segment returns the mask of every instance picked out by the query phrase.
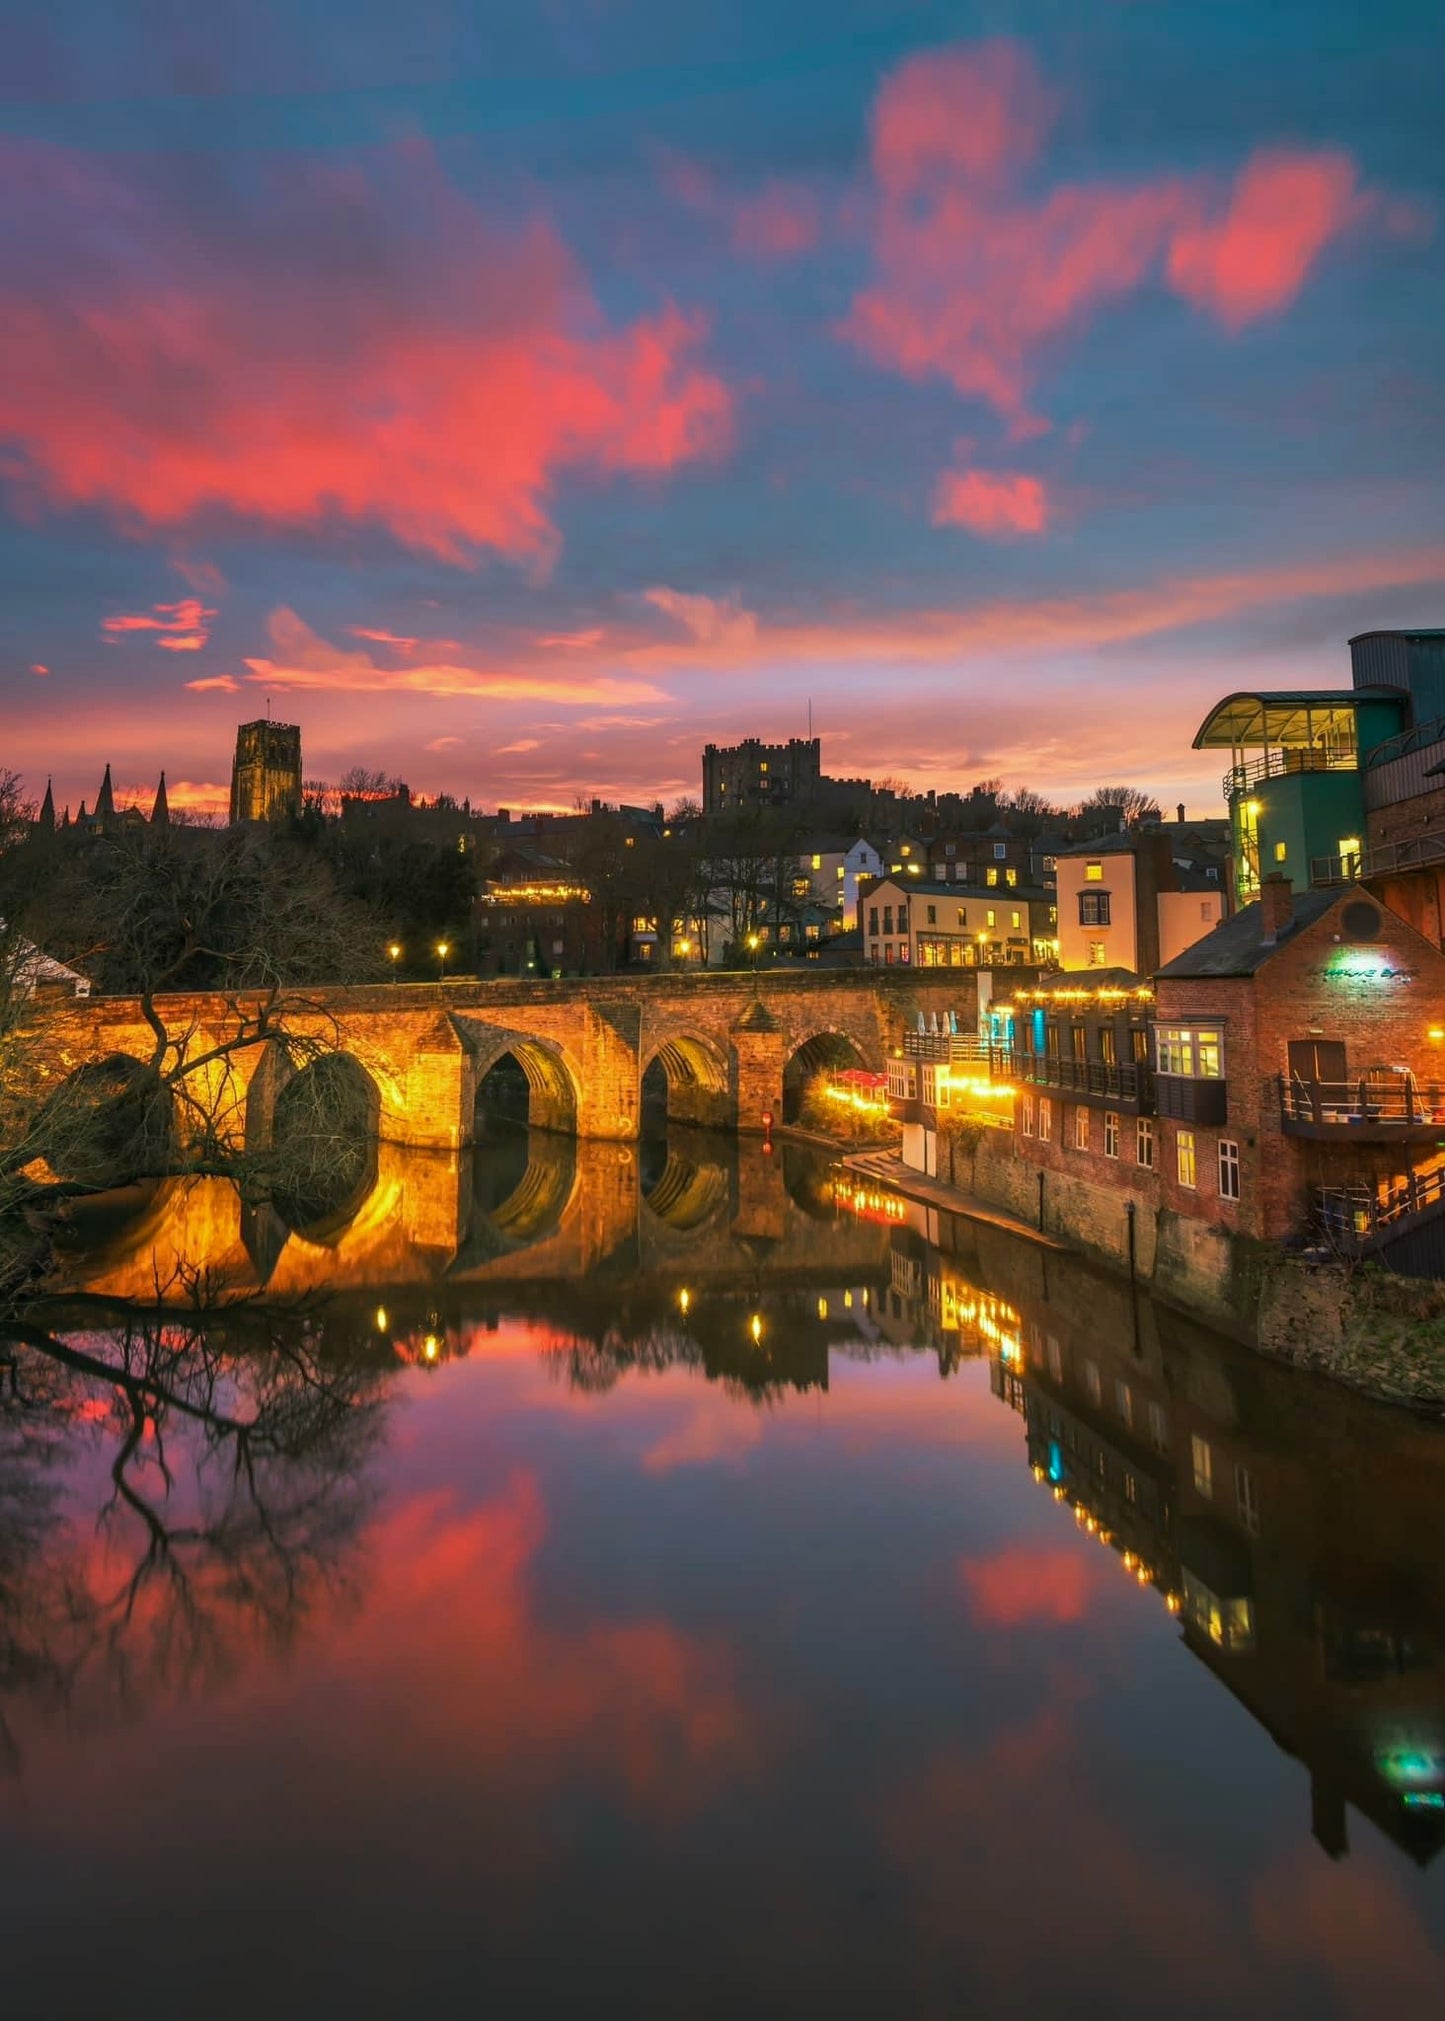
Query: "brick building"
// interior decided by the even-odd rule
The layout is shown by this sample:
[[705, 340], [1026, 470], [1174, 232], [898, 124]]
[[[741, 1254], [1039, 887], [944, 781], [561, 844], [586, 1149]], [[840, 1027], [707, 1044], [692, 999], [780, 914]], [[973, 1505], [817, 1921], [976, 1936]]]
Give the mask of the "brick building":
[[1058, 1179], [1059, 1224], [1095, 1246], [1119, 1250], [1121, 1209], [1143, 1259], [1164, 1220], [1273, 1244], [1313, 1232], [1355, 1243], [1440, 1200], [1445, 1177], [1445, 955], [1359, 887], [1293, 894], [1284, 879], [1269, 878], [1260, 898], [1157, 972], [1145, 1046], [1139, 1046], [1136, 1011], [1129, 1014], [1129, 1072], [1121, 1056], [1122, 1015], [1109, 990], [1020, 1006], [1014, 1148], [1018, 1160]]

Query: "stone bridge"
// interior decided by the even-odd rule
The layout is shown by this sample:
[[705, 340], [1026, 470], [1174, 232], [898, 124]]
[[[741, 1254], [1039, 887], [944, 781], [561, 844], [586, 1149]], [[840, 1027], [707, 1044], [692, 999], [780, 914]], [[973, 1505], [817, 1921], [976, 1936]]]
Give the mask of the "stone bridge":
[[[453, 1150], [474, 1140], [479, 1096], [488, 1073], [509, 1056], [526, 1077], [531, 1125], [583, 1138], [630, 1143], [640, 1135], [644, 1078], [664, 1078], [670, 1119], [753, 1133], [784, 1117], [785, 1085], [845, 1054], [849, 1063], [879, 1069], [919, 1013], [956, 1011], [971, 1029], [976, 1012], [976, 979], [965, 971], [800, 971], [793, 973], [668, 974], [533, 982], [502, 979], [309, 991], [286, 1020], [288, 1029], [355, 1060], [365, 1074], [378, 1136], [385, 1143]], [[241, 998], [194, 993], [158, 998], [156, 1006], [173, 1038], [186, 1034], [191, 1058], [215, 1055], [202, 1070], [210, 1110], [234, 1142], [265, 1142], [291, 1068], [277, 1044], [233, 1047]], [[57, 1081], [83, 1065], [122, 1056], [144, 1061], [153, 1054], [153, 1034], [132, 998], [96, 998], [67, 1007], [54, 1024], [50, 1075]]]

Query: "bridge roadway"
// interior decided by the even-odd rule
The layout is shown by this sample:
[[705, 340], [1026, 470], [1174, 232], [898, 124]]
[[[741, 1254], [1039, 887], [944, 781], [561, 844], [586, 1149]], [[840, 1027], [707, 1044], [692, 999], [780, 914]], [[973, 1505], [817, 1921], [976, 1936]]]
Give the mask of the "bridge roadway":
[[[972, 1030], [978, 980], [972, 970], [807, 970], [629, 975], [538, 982], [502, 979], [306, 990], [286, 1016], [287, 1029], [354, 1058], [368, 1078], [379, 1139], [402, 1145], [452, 1150], [474, 1140], [477, 1097], [486, 1073], [510, 1054], [527, 1077], [532, 1125], [584, 1138], [631, 1143], [639, 1137], [644, 1074], [658, 1061], [666, 1074], [669, 1116], [677, 1121], [756, 1133], [768, 1114], [781, 1121], [785, 1072], [795, 1061], [807, 1070], [827, 1063], [829, 1041], [845, 1041], [855, 1064], [879, 1070], [919, 1013], [955, 1011]], [[159, 997], [155, 1004], [173, 1040], [183, 1039], [191, 1058], [216, 1055], [197, 1075], [205, 1081], [206, 1106], [225, 1136], [238, 1143], [268, 1142], [275, 1100], [293, 1071], [278, 1044], [233, 1047], [238, 1011], [259, 999], [215, 993]], [[51, 1074], [58, 1080], [82, 1065], [120, 1055], [149, 1060], [155, 1041], [137, 1000], [117, 997], [68, 1004], [53, 1026]]]

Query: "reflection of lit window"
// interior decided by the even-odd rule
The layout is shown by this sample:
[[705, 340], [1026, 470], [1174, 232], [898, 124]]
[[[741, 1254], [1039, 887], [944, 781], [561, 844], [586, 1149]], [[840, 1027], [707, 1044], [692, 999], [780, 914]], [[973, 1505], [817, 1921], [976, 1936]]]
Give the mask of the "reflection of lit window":
[[1220, 1648], [1237, 1653], [1248, 1653], [1254, 1644], [1254, 1618], [1252, 1601], [1246, 1597], [1223, 1599], [1186, 1568], [1183, 1578], [1185, 1616]]
[[1116, 1407], [1120, 1418], [1125, 1427], [1132, 1428], [1134, 1421], [1134, 1401], [1131, 1387], [1125, 1380], [1117, 1379], [1115, 1385]]
[[1084, 1360], [1083, 1369], [1086, 1389], [1092, 1402], [1096, 1405], [1100, 1404], [1102, 1392], [1100, 1371], [1097, 1364], [1091, 1360]]
[[1106, 1158], [1117, 1159], [1119, 1155], [1119, 1143], [1120, 1121], [1118, 1114], [1114, 1112], [1105, 1112], [1104, 1121], [1104, 1154]]
[[1081, 1104], [1075, 1108], [1075, 1149], [1087, 1151], [1089, 1147], [1089, 1110]]
[[1163, 1408], [1158, 1402], [1150, 1401], [1148, 1409], [1149, 1437], [1154, 1447], [1161, 1452], [1167, 1451], [1169, 1443], [1167, 1417]]
[[1208, 1442], [1195, 1433], [1191, 1438], [1191, 1450], [1194, 1486], [1201, 1496], [1212, 1499], [1213, 1493], [1212, 1462], [1212, 1451]]
[[1155, 1143], [1153, 1118], [1139, 1117], [1136, 1121], [1136, 1162], [1143, 1169], [1152, 1169], [1155, 1161], [1154, 1157]]
[[1062, 1360], [1060, 1344], [1057, 1337], [1051, 1335], [1047, 1337], [1046, 1348], [1048, 1364], [1051, 1375], [1056, 1382], [1062, 1380]]
[[1124, 1478], [1124, 1488], [1126, 1500], [1131, 1504], [1137, 1504], [1138, 1498], [1138, 1479], [1132, 1472], [1126, 1472]]
[[1260, 1516], [1257, 1492], [1251, 1473], [1242, 1465], [1236, 1465], [1235, 1470], [1236, 1501], [1240, 1522], [1252, 1534], [1258, 1534], [1260, 1526]]
[[1196, 1185], [1196, 1140], [1193, 1130], [1180, 1129], [1177, 1133], [1176, 1143], [1178, 1184], [1183, 1188], [1194, 1189]]

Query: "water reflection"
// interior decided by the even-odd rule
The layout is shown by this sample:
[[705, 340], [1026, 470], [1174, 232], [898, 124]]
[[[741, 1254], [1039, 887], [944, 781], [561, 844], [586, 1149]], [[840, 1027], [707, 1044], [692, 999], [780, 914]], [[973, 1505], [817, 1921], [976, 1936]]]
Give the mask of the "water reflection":
[[[903, 2012], [1361, 2015], [1423, 1992], [1440, 1966], [1441, 1906], [1417, 1878], [1445, 1842], [1445, 1441], [1437, 1427], [1253, 1358], [1055, 1253], [897, 1201], [810, 1158], [675, 1129], [655, 1147], [580, 1145], [520, 1126], [475, 1157], [419, 1160], [379, 1147], [375, 1183], [349, 1227], [319, 1243], [292, 1229], [258, 1264], [240, 1202], [207, 1182], [96, 1210], [74, 1228], [64, 1284], [6, 1346], [0, 1406], [0, 1730], [16, 1805], [0, 1802], [0, 1857], [22, 1926], [41, 1930], [66, 1874], [104, 1842], [126, 1874], [169, 1848], [178, 1892], [176, 1973], [243, 1908], [264, 1924], [304, 1891], [323, 1934], [297, 1945], [295, 2001], [376, 2009], [465, 1985], [481, 1951], [509, 1980], [513, 2011], [574, 2011], [625, 1990], [697, 2012]], [[425, 1935], [394, 1957], [377, 1937], [332, 1941], [341, 1919]], [[86, 1735], [137, 1729], [99, 1783]], [[214, 1814], [204, 1888], [180, 1851]], [[135, 1914], [145, 1886], [120, 1881], [115, 1915]], [[574, 1941], [549, 1941], [564, 1898]], [[77, 1958], [70, 1994], [100, 1992]]]

